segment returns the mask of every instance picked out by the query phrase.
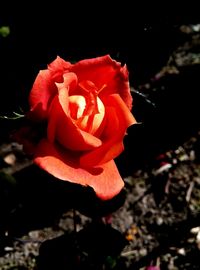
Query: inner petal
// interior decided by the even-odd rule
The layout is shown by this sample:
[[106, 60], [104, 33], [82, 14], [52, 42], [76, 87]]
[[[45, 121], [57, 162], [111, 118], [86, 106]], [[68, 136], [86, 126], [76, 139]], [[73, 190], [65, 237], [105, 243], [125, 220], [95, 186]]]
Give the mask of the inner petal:
[[[105, 113], [105, 109], [104, 105], [101, 100], [97, 97], [96, 100], [98, 111], [97, 113], [96, 109], [92, 105], [88, 104], [87, 100], [88, 99], [83, 96], [78, 95], [74, 95], [69, 97], [69, 106], [70, 114], [71, 118], [75, 121], [76, 125], [81, 129], [91, 134], [93, 134], [97, 131], [101, 124], [104, 118]], [[87, 110], [89, 106], [90, 110]]]
[[86, 106], [86, 102], [84, 97], [79, 95], [74, 95], [69, 97], [69, 104], [70, 116], [75, 120], [76, 120], [82, 117]]

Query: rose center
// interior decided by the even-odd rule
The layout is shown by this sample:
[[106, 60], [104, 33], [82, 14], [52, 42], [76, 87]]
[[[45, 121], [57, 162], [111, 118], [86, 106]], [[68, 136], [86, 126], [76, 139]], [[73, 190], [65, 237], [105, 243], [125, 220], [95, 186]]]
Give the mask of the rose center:
[[105, 113], [105, 108], [100, 98], [91, 94], [92, 95], [85, 95], [87, 96], [79, 95], [73, 95], [69, 97], [69, 109], [71, 118], [72, 118], [77, 126], [81, 129], [92, 134], [94, 134], [99, 128], [103, 120]]

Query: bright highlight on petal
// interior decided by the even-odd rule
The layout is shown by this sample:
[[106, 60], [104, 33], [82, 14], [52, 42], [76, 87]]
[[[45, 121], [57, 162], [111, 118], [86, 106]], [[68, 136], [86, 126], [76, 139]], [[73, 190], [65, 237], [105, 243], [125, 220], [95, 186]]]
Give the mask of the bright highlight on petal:
[[98, 113], [91, 111], [91, 114], [88, 115], [88, 114], [84, 112], [87, 110], [87, 102], [85, 98], [86, 97], [75, 95], [77, 96], [70, 96], [69, 99], [69, 113], [73, 120], [74, 118], [74, 122], [80, 129], [85, 131], [91, 134], [94, 134], [99, 128], [104, 118], [105, 112], [105, 108], [101, 100], [97, 97], [97, 101]]

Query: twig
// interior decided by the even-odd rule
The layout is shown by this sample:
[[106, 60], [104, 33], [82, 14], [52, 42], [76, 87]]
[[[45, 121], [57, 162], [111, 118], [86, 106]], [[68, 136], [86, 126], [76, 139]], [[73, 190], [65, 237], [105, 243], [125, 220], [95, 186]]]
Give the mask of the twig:
[[191, 197], [192, 192], [194, 187], [194, 182], [192, 182], [194, 181], [190, 182], [190, 184], [186, 194], [186, 201], [189, 202]]
[[76, 215], [76, 211], [73, 207], [73, 219], [74, 231], [75, 235], [77, 231]]

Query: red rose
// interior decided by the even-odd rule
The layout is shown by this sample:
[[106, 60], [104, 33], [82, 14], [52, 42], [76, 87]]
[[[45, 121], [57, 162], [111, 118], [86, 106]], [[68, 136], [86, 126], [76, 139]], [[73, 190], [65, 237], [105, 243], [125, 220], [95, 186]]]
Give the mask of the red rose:
[[[110, 199], [119, 193], [122, 188], [124, 183], [120, 176], [113, 159], [119, 155], [123, 150], [123, 139], [126, 133], [128, 127], [136, 122], [130, 111], [132, 104], [132, 98], [130, 92], [127, 67], [114, 60], [108, 55], [106, 56], [83, 60], [73, 64], [65, 61], [59, 57], [48, 65], [48, 69], [41, 70], [37, 76], [34, 83], [29, 97], [30, 109], [28, 116], [31, 121], [35, 122], [46, 128], [46, 132], [32, 148], [34, 156], [34, 162], [49, 173], [60, 179], [83, 185], [92, 187], [96, 193], [98, 197], [104, 200]], [[30, 145], [26, 140], [25, 145]]]

